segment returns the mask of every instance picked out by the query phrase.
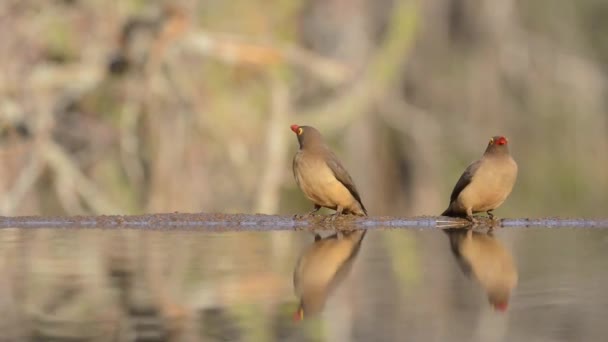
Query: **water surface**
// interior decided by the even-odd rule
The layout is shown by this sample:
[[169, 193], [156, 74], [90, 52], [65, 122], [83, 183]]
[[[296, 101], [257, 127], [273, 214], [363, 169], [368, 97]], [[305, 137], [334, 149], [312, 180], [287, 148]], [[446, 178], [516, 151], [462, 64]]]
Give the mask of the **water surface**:
[[[335, 236], [333, 231], [320, 231], [317, 239], [310, 231], [226, 232], [208, 233], [200, 230], [60, 229], [0, 229], [0, 330], [5, 338], [14, 340], [97, 341], [514, 341], [603, 341], [608, 333], [606, 319], [608, 312], [608, 229], [500, 228], [491, 235], [469, 233], [465, 230], [450, 232], [428, 228], [422, 229], [378, 229]], [[294, 289], [293, 274], [302, 256], [300, 280], [299, 289]], [[297, 314], [301, 303], [305, 309], [303, 317]]]

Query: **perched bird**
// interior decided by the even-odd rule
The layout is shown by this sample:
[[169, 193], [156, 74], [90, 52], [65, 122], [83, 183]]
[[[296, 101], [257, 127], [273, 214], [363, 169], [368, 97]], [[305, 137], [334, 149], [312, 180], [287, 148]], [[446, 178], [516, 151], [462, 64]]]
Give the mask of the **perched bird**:
[[340, 232], [324, 238], [315, 234], [315, 242], [302, 252], [295, 266], [293, 280], [295, 292], [300, 300], [298, 309], [294, 316], [294, 320], [302, 320], [305, 314], [310, 317], [322, 311], [328, 296], [346, 277], [349, 273], [365, 236], [367, 230], [356, 230], [347, 232]]
[[296, 182], [307, 198], [314, 202], [314, 209], [309, 214], [316, 212], [322, 207], [337, 210], [334, 217], [343, 213], [363, 216], [367, 216], [367, 211], [362, 202], [356, 187], [351, 177], [333, 152], [327, 146], [318, 130], [309, 126], [300, 126], [293, 124], [290, 129], [296, 134], [300, 147], [293, 160], [293, 171]]
[[468, 277], [473, 278], [477, 281], [487, 294], [489, 301], [493, 308], [499, 311], [504, 311], [507, 309], [511, 293], [518, 281], [518, 273], [511, 254], [503, 245], [502, 243], [490, 234], [484, 234], [468, 230], [455, 228], [443, 230], [448, 234], [450, 241], [451, 251], [464, 274]]
[[508, 147], [508, 140], [502, 136], [495, 136], [490, 140], [482, 158], [474, 162], [468, 166], [456, 184], [451, 194], [449, 207], [441, 214], [445, 216], [465, 217], [470, 221], [474, 221], [473, 213], [486, 212], [493, 219], [492, 211], [501, 205], [511, 192], [516, 180], [518, 169], [516, 162], [511, 157]]

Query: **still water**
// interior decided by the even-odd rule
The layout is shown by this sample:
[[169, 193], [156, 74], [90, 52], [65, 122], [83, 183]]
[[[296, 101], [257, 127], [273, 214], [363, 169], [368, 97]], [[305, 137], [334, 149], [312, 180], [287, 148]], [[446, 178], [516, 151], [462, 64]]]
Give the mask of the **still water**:
[[208, 233], [196, 230], [62, 229], [0, 229], [0, 341], [397, 341], [604, 341], [608, 339], [608, 229], [501, 228], [490, 235], [463, 230], [445, 231], [437, 229], [375, 229], [334, 235], [333, 231], [320, 231], [318, 236], [306, 231]]

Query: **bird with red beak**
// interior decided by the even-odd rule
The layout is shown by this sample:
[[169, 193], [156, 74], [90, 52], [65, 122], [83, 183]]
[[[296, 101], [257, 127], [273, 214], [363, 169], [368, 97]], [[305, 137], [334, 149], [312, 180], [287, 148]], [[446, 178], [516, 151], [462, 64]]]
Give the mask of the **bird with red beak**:
[[314, 209], [306, 215], [311, 214], [323, 207], [335, 210], [334, 217], [343, 214], [350, 214], [362, 216], [367, 216], [367, 211], [356, 187], [351, 177], [337, 157], [329, 148], [318, 130], [310, 126], [300, 126], [293, 124], [290, 129], [296, 134], [299, 145], [299, 149], [293, 158], [293, 173], [297, 184], [304, 194], [314, 205]]
[[449, 206], [442, 214], [443, 216], [466, 217], [469, 221], [474, 222], [473, 214], [486, 211], [490, 218], [494, 218], [492, 211], [500, 206], [506, 199], [511, 192], [516, 181], [518, 170], [517, 164], [510, 155], [507, 138], [503, 136], [494, 136], [489, 142], [482, 158], [470, 164], [465, 170], [457, 182], [451, 194]]

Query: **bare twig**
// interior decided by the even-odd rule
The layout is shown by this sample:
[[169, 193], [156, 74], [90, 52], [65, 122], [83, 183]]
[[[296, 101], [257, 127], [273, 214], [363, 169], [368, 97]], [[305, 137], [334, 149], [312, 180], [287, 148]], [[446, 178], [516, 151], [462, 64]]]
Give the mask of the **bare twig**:
[[119, 213], [123, 211], [115, 207], [105, 196], [87, 177], [82, 174], [62, 148], [53, 142], [49, 140], [41, 147], [41, 155], [45, 160], [53, 171], [61, 178], [71, 181], [63, 184], [73, 186], [72, 190], [79, 194], [96, 213]]
[[81, 202], [76, 189], [73, 179], [68, 177], [64, 174], [58, 174], [57, 172], [58, 176], [53, 184], [53, 186], [57, 195], [59, 202], [64, 210], [70, 215], [75, 215], [84, 214], [86, 211]]
[[18, 178], [10, 191], [2, 196], [0, 207], [3, 215], [9, 215], [18, 207], [25, 196], [34, 186], [44, 168], [45, 164], [35, 152], [31, 157], [27, 165], [21, 170]]
[[139, 118], [141, 111], [141, 102], [129, 101], [124, 105], [120, 119], [120, 155], [121, 161], [124, 166], [126, 174], [130, 181], [130, 183], [135, 185], [135, 187], [139, 188], [143, 185], [144, 171], [142, 165], [138, 160], [139, 144], [140, 144], [137, 133], [137, 121]]
[[263, 44], [248, 42], [244, 38], [213, 33], [199, 30], [191, 32], [183, 41], [183, 45], [207, 56], [218, 59], [227, 63], [243, 64], [270, 67], [285, 64], [301, 67], [328, 84], [333, 85], [343, 83], [352, 77], [353, 71], [344, 64], [328, 58], [323, 57], [296, 46], [283, 46], [279, 47], [268, 44]]

